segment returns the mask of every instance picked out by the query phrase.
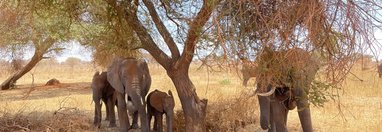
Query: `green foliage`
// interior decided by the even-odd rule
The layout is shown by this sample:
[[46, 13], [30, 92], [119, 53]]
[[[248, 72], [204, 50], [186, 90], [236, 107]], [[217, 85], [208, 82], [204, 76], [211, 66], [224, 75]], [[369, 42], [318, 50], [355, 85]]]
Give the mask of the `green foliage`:
[[[39, 1], [30, 2], [26, 1], [5, 1], [0, 3], [0, 14], [6, 17], [1, 17], [0, 24], [0, 31], [2, 34], [0, 45], [4, 45], [1, 47], [18, 47], [12, 50], [4, 50], [7, 51], [5, 54], [11, 52], [16, 52], [23, 49], [25, 47], [31, 49], [32, 45], [35, 50], [44, 54], [57, 48], [62, 48], [57, 42], [70, 40], [71, 38], [70, 30], [72, 22], [71, 18], [69, 13], [64, 11], [65, 8], [63, 4], [58, 4], [57, 1], [45, 1], [41, 0]], [[11, 46], [16, 45], [18, 46]]]
[[230, 85], [231, 84], [231, 80], [229, 79], [224, 79], [218, 82], [220, 83], [218, 84], [223, 85]]
[[91, 47], [93, 50], [93, 59], [98, 65], [106, 67], [114, 57], [139, 57], [139, 50], [135, 50], [142, 46], [141, 45], [133, 30], [129, 27], [126, 21], [123, 16], [118, 16], [116, 12], [109, 6], [107, 2], [100, 0], [96, 0], [87, 2], [79, 1], [78, 2], [80, 8], [81, 6], [79, 14], [83, 14], [76, 19], [76, 24], [72, 26], [71, 32], [76, 35], [75, 38], [80, 41], [81, 44]]
[[328, 84], [327, 83], [316, 80], [314, 80], [311, 85], [308, 96], [309, 100], [312, 104], [316, 106], [323, 107], [325, 102], [328, 102], [329, 100], [333, 100], [337, 99], [339, 95], [335, 92], [334, 93], [330, 91], [337, 90], [335, 89], [339, 90], [340, 88], [336, 86]]

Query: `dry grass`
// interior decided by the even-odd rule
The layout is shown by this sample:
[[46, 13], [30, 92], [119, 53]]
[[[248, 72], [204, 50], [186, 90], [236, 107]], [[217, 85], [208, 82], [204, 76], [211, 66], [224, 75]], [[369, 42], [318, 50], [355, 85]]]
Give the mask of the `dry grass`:
[[63, 108], [53, 112], [41, 112], [37, 111], [29, 112], [19, 111], [15, 113], [5, 111], [1, 111], [0, 124], [0, 131], [67, 131], [88, 130], [91, 128], [90, 124], [91, 120], [87, 117], [88, 115], [82, 111], [76, 108]]
[[[35, 88], [31, 92], [31, 77], [29, 73], [18, 82], [18, 88], [6, 91], [0, 91], [0, 131], [98, 131], [91, 126], [92, 122], [94, 106], [91, 102], [91, 93], [90, 84], [91, 78], [95, 70], [90, 65], [83, 65], [73, 69], [65, 66], [59, 67], [51, 67], [46, 70], [46, 66], [39, 65], [33, 72], [35, 79]], [[376, 69], [372, 68], [368, 70], [362, 71], [360, 67], [355, 67], [352, 72], [364, 81], [362, 82], [357, 80], [354, 76], [350, 75], [344, 85], [345, 92], [340, 91], [341, 113], [338, 109], [338, 103], [333, 101], [326, 103], [324, 108], [312, 107], [312, 117], [315, 131], [382, 131], [382, 79], [377, 78]], [[258, 106], [256, 97], [250, 97], [247, 95], [248, 91], [241, 86], [241, 81], [235, 73], [209, 73], [204, 69], [196, 70], [196, 66], [191, 68], [190, 75], [197, 89], [198, 95], [209, 100], [207, 118], [207, 126], [210, 131], [240, 131], [244, 132], [261, 131], [259, 127]], [[175, 95], [177, 97], [176, 91], [171, 81], [161, 67], [150, 65], [150, 70], [153, 80], [151, 90], [159, 89], [163, 91], [172, 90]], [[176, 109], [175, 131], [184, 131], [184, 119], [180, 111], [180, 100], [176, 97]], [[289, 113], [288, 128], [291, 131], [301, 131], [296, 110], [294, 110]], [[50, 78], [56, 78], [64, 84], [57, 86], [43, 86]], [[99, 131], [116, 131], [117, 129], [112, 129], [107, 127], [108, 122], [102, 121], [102, 127]], [[0, 81], [6, 80], [6, 75], [1, 75]], [[253, 83], [253, 78], [249, 83]]]

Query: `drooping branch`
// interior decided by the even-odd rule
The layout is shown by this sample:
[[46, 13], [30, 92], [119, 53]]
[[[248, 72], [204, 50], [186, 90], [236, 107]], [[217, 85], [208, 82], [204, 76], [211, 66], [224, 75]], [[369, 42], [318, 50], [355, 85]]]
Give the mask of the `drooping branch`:
[[157, 12], [155, 9], [154, 5], [151, 1], [147, 0], [143, 0], [143, 1], [147, 8], [156, 26], [156, 27], [161, 35], [168, 46], [170, 50], [172, 55], [172, 59], [176, 60], [177, 59], [179, 58], [180, 54], [175, 42], [168, 30], [167, 30], [165, 26], [159, 17]]
[[215, 6], [221, 1], [219, 0], [204, 0], [202, 8], [200, 10], [197, 15], [189, 25], [189, 28], [186, 39], [185, 44], [181, 57], [176, 63], [174, 67], [176, 69], [184, 66], [188, 68], [190, 64], [194, 55], [196, 43], [200, 36], [202, 32], [203, 27], [205, 24], [209, 19], [213, 11]]
[[168, 69], [171, 65], [167, 62], [171, 62], [171, 58], [162, 51], [156, 44], [153, 39], [148, 32], [148, 31], [142, 24], [139, 20], [136, 14], [135, 8], [131, 9], [123, 10], [123, 8], [119, 5], [117, 5], [115, 0], [108, 0], [108, 4], [119, 14], [117, 15], [122, 15], [125, 19], [130, 27], [134, 27], [135, 28], [134, 32], [135, 31], [141, 42], [144, 49], [148, 51], [151, 54], [157, 56], [153, 56], [158, 63], [162, 65], [165, 69]]

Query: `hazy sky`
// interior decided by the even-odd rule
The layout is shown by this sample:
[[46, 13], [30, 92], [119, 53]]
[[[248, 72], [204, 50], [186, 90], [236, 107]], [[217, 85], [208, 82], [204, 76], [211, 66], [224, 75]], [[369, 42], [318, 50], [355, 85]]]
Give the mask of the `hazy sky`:
[[69, 43], [70, 46], [65, 47], [65, 50], [60, 54], [56, 56], [56, 58], [59, 62], [63, 62], [64, 61], [69, 57], [74, 57], [79, 58], [84, 61], [90, 61], [92, 60], [91, 51], [78, 43], [77, 41], [72, 41], [70, 45]]

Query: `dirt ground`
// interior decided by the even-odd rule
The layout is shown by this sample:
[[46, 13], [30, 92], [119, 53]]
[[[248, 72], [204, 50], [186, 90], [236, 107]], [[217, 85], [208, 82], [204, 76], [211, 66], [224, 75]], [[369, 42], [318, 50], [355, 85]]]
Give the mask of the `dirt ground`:
[[[119, 128], [107, 128], [107, 121], [102, 121], [102, 129], [97, 129], [92, 127], [94, 107], [91, 96], [90, 80], [95, 70], [86, 68], [75, 71], [67, 72], [68, 69], [61, 68], [62, 72], [52, 73], [36, 68], [34, 75], [36, 82], [32, 85], [30, 82], [30, 75], [20, 79], [16, 89], [4, 91], [0, 91], [0, 125], [5, 123], [9, 127], [20, 127], [20, 130], [45, 131], [59, 131], [63, 130], [80, 131], [117, 131]], [[332, 131], [356, 132], [361, 131], [382, 131], [382, 79], [378, 78], [375, 69], [363, 71], [354, 67], [354, 74], [365, 81], [359, 81], [353, 76], [349, 76], [344, 85], [344, 89], [339, 91], [341, 96], [339, 100], [327, 102], [323, 107], [311, 107], [313, 127], [315, 131], [329, 132]], [[190, 76], [196, 86], [198, 94], [201, 98], [206, 98], [209, 100], [207, 121], [211, 131], [216, 131], [223, 130], [228, 131], [251, 132], [264, 131], [259, 127], [258, 106], [256, 97], [245, 97], [243, 100], [236, 101], [245, 94], [247, 89], [241, 86], [241, 81], [235, 72], [227, 73], [220, 72], [214, 73], [208, 73], [204, 70], [197, 70], [195, 68], [190, 72]], [[176, 91], [163, 69], [151, 66], [150, 70], [153, 80], [151, 91], [157, 89], [164, 91], [172, 90], [175, 96], [177, 97]], [[291, 110], [288, 116], [288, 131], [302, 131], [296, 110]], [[48, 79], [54, 77], [58, 79], [63, 83], [56, 86], [43, 86]], [[26, 128], [18, 124], [18, 118], [27, 120]], [[176, 110], [181, 108], [179, 100], [180, 99], [176, 98]], [[0, 81], [4, 81], [6, 76], [0, 76]], [[106, 111], [103, 107], [103, 115]], [[175, 130], [182, 131], [180, 128]]]

